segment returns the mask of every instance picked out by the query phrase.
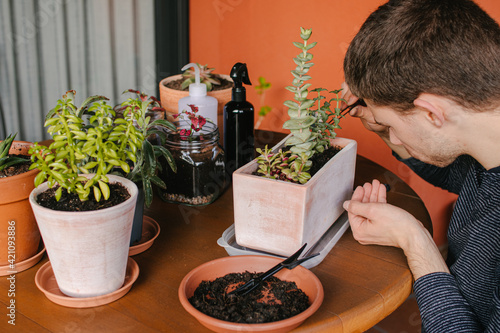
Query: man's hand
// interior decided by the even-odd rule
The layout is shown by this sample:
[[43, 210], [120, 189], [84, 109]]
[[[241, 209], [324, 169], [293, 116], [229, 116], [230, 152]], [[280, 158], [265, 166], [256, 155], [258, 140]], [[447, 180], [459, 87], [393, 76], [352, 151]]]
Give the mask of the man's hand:
[[402, 249], [407, 257], [409, 266], [415, 279], [431, 272], [449, 272], [448, 268], [432, 238], [421, 222], [404, 210], [386, 202], [386, 187], [377, 180], [356, 188], [350, 201], [344, 202], [344, 207], [348, 212], [348, 216], [354, 238], [362, 244], [372, 244], [398, 247]]

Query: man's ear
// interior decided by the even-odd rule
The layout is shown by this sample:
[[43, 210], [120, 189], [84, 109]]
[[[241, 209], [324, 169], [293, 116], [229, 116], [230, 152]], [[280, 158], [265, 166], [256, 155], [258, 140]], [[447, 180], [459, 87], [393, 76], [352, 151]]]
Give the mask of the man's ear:
[[426, 93], [422, 93], [418, 98], [414, 100], [414, 105], [420, 108], [423, 113], [424, 111], [425, 118], [437, 127], [441, 127], [445, 121], [445, 112], [444, 105], [442, 97], [435, 95]]

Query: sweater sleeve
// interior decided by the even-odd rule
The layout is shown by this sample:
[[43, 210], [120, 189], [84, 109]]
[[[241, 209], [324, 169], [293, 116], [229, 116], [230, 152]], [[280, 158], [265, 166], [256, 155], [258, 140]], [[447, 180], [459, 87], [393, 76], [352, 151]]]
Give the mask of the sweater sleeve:
[[477, 317], [467, 302], [462, 296], [458, 287], [455, 279], [451, 274], [438, 272], [440, 273], [433, 273], [420, 277], [414, 284], [414, 290], [421, 315], [423, 327], [426, 333], [457, 332], [500, 332], [500, 299], [498, 285], [495, 291], [493, 297], [490, 320], [487, 327], [482, 327]]

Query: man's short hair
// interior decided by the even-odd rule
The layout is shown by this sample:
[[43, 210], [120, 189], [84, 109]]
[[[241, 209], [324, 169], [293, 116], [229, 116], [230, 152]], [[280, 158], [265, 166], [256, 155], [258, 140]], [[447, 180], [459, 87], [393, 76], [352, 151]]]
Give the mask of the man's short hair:
[[490, 109], [498, 105], [500, 101], [500, 26], [471, 0], [392, 0], [380, 7], [370, 15], [350, 44], [344, 60], [345, 79], [353, 94], [361, 98], [371, 100], [377, 105], [388, 106], [401, 111], [414, 109], [413, 101], [422, 93], [430, 93], [446, 97], [467, 108], [479, 111]]

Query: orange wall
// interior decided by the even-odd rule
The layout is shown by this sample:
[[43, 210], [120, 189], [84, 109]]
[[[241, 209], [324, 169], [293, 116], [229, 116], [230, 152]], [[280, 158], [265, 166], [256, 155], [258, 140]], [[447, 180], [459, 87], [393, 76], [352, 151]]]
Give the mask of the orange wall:
[[[380, 5], [386, 2], [382, 0], [308, 0], [190, 0], [190, 61], [208, 65], [216, 68], [217, 73], [229, 74], [234, 62], [246, 62], [253, 85], [258, 84], [258, 77], [262, 76], [272, 83], [272, 88], [266, 93], [265, 104], [272, 106], [273, 110], [266, 118], [260, 128], [282, 131], [281, 125], [287, 117], [283, 101], [294, 96], [283, 87], [290, 85], [292, 78], [290, 71], [295, 68], [292, 58], [298, 54], [298, 49], [292, 45], [292, 41], [299, 41], [299, 27], [313, 28], [312, 41], [317, 41], [318, 45], [312, 51], [315, 65], [310, 71], [313, 87], [323, 87], [331, 90], [338, 89], [343, 81], [343, 58], [349, 43], [368, 15]], [[446, 243], [445, 233], [450, 212], [450, 204], [455, 200], [455, 196], [434, 187], [424, 182], [405, 166], [395, 160], [386, 146], [377, 136], [365, 130], [357, 119], [347, 118], [341, 124], [343, 129], [338, 132], [340, 136], [351, 138], [357, 140], [359, 153], [386, 167], [408, 183], [423, 199], [431, 215], [434, 225], [434, 239], [439, 246]], [[500, 21], [500, 0], [476, 0], [496, 21]], [[260, 106], [259, 98], [252, 87], [247, 87], [247, 97], [257, 110]], [[390, 179], [380, 181], [390, 182]]]

